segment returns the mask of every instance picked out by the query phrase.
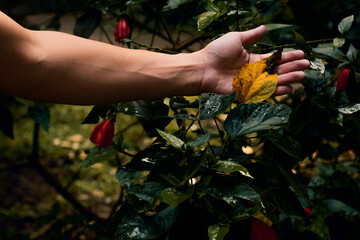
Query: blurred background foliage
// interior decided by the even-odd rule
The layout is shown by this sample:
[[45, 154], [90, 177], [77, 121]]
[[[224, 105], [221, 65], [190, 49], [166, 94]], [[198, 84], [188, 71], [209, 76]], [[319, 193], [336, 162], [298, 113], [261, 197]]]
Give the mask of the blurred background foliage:
[[[345, 43], [337, 48], [346, 55], [351, 45], [356, 49], [360, 49], [360, 0], [320, 0], [316, 1], [276, 0], [218, 1], [188, 0], [58, 0], [44, 1], [1, 0], [0, 9], [26, 28], [40, 30], [60, 30], [114, 44], [112, 33], [120, 16], [126, 16], [133, 30], [131, 40], [126, 44], [132, 48], [145, 48], [158, 51], [191, 52], [201, 48], [209, 41], [229, 31], [250, 29], [263, 23], [274, 29], [256, 45], [249, 48], [253, 51], [271, 51], [274, 47], [285, 45], [289, 48], [303, 49], [308, 60], [322, 59], [327, 72], [307, 72], [307, 78], [304, 82], [305, 90], [300, 85], [294, 94], [277, 100], [297, 109], [294, 113], [298, 120], [289, 123], [293, 128], [292, 134], [302, 145], [302, 149], [306, 151], [307, 158], [297, 163], [292, 170], [298, 177], [314, 204], [312, 219], [300, 220], [284, 214], [278, 216], [276, 228], [279, 239], [359, 239], [359, 210], [360, 184], [359, 179], [360, 129], [358, 112], [344, 116], [342, 127], [329, 121], [333, 118], [329, 102], [334, 91], [334, 84], [341, 63], [353, 70], [345, 100], [358, 103], [356, 74], [359, 64], [356, 54], [352, 62], [339, 59], [322, 44], [332, 44], [335, 37], [346, 38]], [[153, 133], [139, 117], [126, 114], [118, 115], [116, 139], [127, 151], [86, 168], [80, 168], [93, 145], [87, 140], [94, 125], [80, 125], [90, 110], [91, 106], [75, 106], [35, 103], [1, 94], [0, 103], [2, 117], [0, 137], [0, 239], [108, 239], [112, 229], [106, 224], [123, 202], [124, 193], [115, 176], [118, 167], [130, 160], [131, 155], [150, 146], [154, 139]], [[350, 14], [355, 16], [350, 30], [343, 34], [338, 31], [338, 23]], [[204, 21], [200, 22], [198, 17], [205, 12], [213, 12]], [[205, 123], [203, 128], [216, 132], [215, 124]], [[171, 131], [178, 128], [176, 121], [172, 121], [167, 130]], [[191, 128], [194, 138], [199, 130], [195, 126]], [[244, 237], [249, 226], [237, 226], [244, 231]], [[239, 148], [252, 145], [248, 143], [241, 143]], [[255, 154], [264, 150], [254, 147]], [[293, 127], [303, 122], [302, 128]], [[164, 127], [168, 123], [156, 122]], [[304, 207], [312, 207], [302, 201]]]

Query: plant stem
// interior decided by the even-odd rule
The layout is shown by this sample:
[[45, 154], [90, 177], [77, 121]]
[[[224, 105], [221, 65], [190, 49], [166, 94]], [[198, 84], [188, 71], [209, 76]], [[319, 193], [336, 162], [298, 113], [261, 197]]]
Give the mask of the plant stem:
[[114, 45], [114, 44], [111, 39], [107, 32], [101, 24], [99, 25], [101, 30], [104, 34], [110, 44]]
[[[215, 152], [211, 145], [209, 141], [207, 143], [212, 153], [215, 155]], [[202, 133], [205, 134], [205, 131], [204, 131], [200, 122], [199, 120], [198, 123], [198, 124]]]
[[85, 207], [79, 202], [64, 188], [61, 185], [39, 162], [39, 140], [40, 124], [35, 122], [33, 134], [33, 141], [32, 152], [30, 158], [30, 165], [45, 181], [47, 183], [52, 186], [55, 190], [71, 204], [72, 204], [74, 208], [90, 220], [95, 220], [99, 222], [103, 221], [100, 218], [93, 214], [87, 212]]
[[171, 54], [177, 54], [177, 52], [167, 50], [158, 48], [149, 47], [145, 45], [138, 43], [130, 39], [127, 40], [129, 41], [136, 45], [147, 49], [148, 50], [152, 50], [158, 52], [166, 53]]
[[[293, 47], [297, 45], [295, 44], [284, 44], [286, 45], [274, 46], [273, 46], [265, 48], [253, 50], [249, 50], [252, 52], [256, 52], [265, 51], [276, 49], [283, 47]], [[305, 44], [307, 44], [320, 43], [333, 41], [333, 38], [329, 38], [327, 39], [323, 39], [308, 41], [305, 42]]]
[[39, 136], [40, 124], [36, 122], [35, 121], [33, 132], [33, 139], [32, 152], [30, 158], [31, 161], [34, 162], [38, 162], [39, 158], [39, 153], [38, 155], [39, 149]]
[[154, 29], [151, 40], [150, 45], [150, 47], [153, 47], [154, 41], [156, 35], [158, 22], [158, 19], [155, 19]]
[[156, 17], [159, 21], [165, 31], [167, 35], [169, 40], [173, 47], [174, 50], [175, 47], [175, 43], [168, 29], [166, 24], [164, 23], [162, 19], [158, 13], [148, 1], [146, 1], [146, 3], [152, 11]]
[[219, 127], [215, 116], [213, 119], [217, 128], [218, 132], [223, 144], [225, 143], [224, 138], [223, 140], [223, 135]]

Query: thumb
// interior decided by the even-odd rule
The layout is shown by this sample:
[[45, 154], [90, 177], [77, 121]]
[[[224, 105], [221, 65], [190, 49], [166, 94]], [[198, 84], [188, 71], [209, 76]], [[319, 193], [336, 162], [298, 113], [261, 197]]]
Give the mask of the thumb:
[[247, 31], [241, 32], [241, 33], [240, 37], [243, 44], [244, 45], [252, 44], [257, 42], [258, 41], [262, 38], [263, 38], [266, 32], [265, 26], [263, 25], [260, 26], [254, 29]]

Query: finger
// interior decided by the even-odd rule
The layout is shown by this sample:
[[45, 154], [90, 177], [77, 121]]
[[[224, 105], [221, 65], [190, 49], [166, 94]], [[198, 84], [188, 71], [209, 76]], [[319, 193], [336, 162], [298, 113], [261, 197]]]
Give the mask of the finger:
[[241, 40], [244, 46], [245, 45], [252, 44], [257, 42], [263, 37], [265, 36], [266, 30], [264, 25], [262, 25], [254, 29], [247, 31], [241, 32], [240, 34]]
[[[277, 64], [275, 65], [279, 65], [288, 62], [296, 60], [299, 60], [304, 58], [304, 52], [300, 50], [292, 50], [294, 51], [283, 52], [280, 59], [275, 62]], [[260, 55], [261, 59], [263, 59], [271, 56], [274, 53], [265, 53], [267, 54], [262, 54]]]
[[273, 95], [273, 96], [277, 96], [287, 94], [289, 94], [293, 92], [293, 88], [291, 86], [287, 86], [288, 85], [284, 86], [278, 86], [275, 91]]
[[310, 64], [310, 62], [309, 61], [305, 59], [300, 59], [302, 60], [297, 60], [289, 62], [287, 62], [283, 64], [275, 66], [273, 70], [273, 73], [278, 73], [279, 75], [295, 71], [301, 71], [306, 69], [309, 68]]
[[278, 76], [278, 86], [284, 86], [288, 84], [294, 83], [302, 81], [305, 77], [305, 73], [302, 71], [296, 71], [287, 73], [279, 75]]
[[295, 51], [284, 52], [282, 55], [280, 60], [276, 61], [276, 64], [279, 65], [288, 62], [303, 59], [304, 57], [304, 52], [300, 50], [293, 50]]

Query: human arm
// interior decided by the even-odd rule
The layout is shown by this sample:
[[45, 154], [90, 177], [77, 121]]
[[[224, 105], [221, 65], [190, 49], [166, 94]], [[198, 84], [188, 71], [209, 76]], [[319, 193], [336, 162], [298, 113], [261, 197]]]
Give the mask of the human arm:
[[[204, 49], [194, 53], [170, 55], [142, 50], [133, 50], [119, 47], [58, 32], [48, 31], [31, 31], [21, 27], [0, 11], [0, 52], [5, 54], [0, 54], [0, 91], [13, 95], [33, 100], [61, 103], [76, 104], [101, 104], [178, 95], [197, 95], [203, 92], [230, 93], [232, 79], [238, 67], [263, 55], [250, 55], [244, 50], [243, 46], [261, 38], [265, 30], [229, 34], [211, 43]], [[276, 94], [288, 93], [289, 89], [284, 84], [301, 80], [304, 76], [293, 78], [285, 77], [282, 81], [280, 71], [285, 71], [286, 64], [292, 63], [290, 74], [305, 69], [304, 64], [300, 64], [297, 60], [302, 58], [301, 52], [297, 52], [292, 56], [283, 54], [283, 64], [279, 65], [279, 86]]]

